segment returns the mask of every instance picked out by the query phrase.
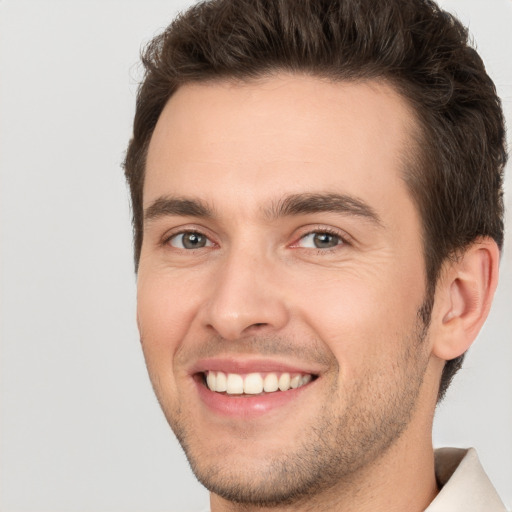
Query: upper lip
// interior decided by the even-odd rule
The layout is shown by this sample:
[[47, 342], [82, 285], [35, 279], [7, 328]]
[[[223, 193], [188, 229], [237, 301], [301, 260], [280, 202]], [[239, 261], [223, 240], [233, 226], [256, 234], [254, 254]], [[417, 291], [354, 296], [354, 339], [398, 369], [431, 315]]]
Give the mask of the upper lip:
[[199, 360], [191, 367], [190, 374], [204, 373], [208, 371], [220, 371], [228, 373], [241, 374], [245, 374], [261, 372], [292, 373], [317, 375], [320, 373], [320, 369], [314, 365], [302, 364], [292, 364], [273, 359], [246, 359], [231, 357], [221, 357], [217, 358], [207, 358]]

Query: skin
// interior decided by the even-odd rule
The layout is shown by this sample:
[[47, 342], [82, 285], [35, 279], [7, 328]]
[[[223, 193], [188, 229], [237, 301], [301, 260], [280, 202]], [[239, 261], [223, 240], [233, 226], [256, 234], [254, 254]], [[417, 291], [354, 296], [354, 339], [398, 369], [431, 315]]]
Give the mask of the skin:
[[[224, 82], [184, 85], [172, 96], [161, 115], [150, 143], [143, 197], [146, 217], [138, 280], [138, 321], [144, 354], [151, 381], [167, 419], [183, 445], [197, 477], [211, 490], [211, 510], [373, 510], [424, 510], [438, 492], [434, 475], [431, 430], [443, 360], [463, 352], [474, 336], [465, 328], [471, 320], [467, 303], [485, 314], [490, 300], [482, 299], [479, 310], [458, 270], [448, 269], [438, 290], [429, 331], [417, 315], [425, 299], [426, 290], [420, 219], [402, 177], [416, 122], [406, 102], [386, 83], [332, 83], [311, 77], [280, 74], [268, 79], [241, 84]], [[209, 409], [199, 395], [195, 365], [206, 357], [247, 363], [263, 360], [302, 368], [318, 377], [286, 404], [250, 418], [243, 413], [228, 416]], [[277, 212], [284, 200], [307, 195], [337, 194], [359, 201], [373, 216], [347, 211]], [[466, 265], [475, 274], [488, 274], [484, 290], [494, 287], [496, 277], [492, 257], [497, 252], [485, 244]], [[211, 212], [157, 208], [171, 198], [185, 198], [208, 207]], [[200, 232], [208, 241], [204, 247], [188, 250], [182, 245], [184, 232]], [[331, 248], [316, 248], [311, 233], [331, 233]], [[478, 331], [480, 317], [471, 324]], [[466, 313], [466, 323], [457, 322]]]

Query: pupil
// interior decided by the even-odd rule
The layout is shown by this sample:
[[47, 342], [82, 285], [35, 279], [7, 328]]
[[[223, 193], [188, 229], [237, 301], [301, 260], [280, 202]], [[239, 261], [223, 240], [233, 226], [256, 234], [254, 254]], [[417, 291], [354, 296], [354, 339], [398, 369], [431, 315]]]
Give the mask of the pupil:
[[317, 248], [335, 247], [337, 244], [337, 238], [334, 236], [327, 233], [319, 233], [314, 236], [314, 243]]
[[190, 233], [185, 235], [183, 241], [184, 247], [188, 248], [192, 248], [203, 247], [205, 244], [205, 239], [202, 235], [195, 233]]

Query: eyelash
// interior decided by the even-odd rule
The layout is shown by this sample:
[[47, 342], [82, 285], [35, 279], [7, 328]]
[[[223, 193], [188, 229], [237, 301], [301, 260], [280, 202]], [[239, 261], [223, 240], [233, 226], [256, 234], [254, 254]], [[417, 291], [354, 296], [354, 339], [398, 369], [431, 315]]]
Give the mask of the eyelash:
[[[303, 248], [298, 246], [299, 242], [309, 235], [316, 234], [326, 234], [337, 238], [339, 242], [336, 246], [328, 248], [316, 248], [317, 254], [328, 254], [339, 249], [340, 246], [348, 246], [352, 245], [347, 234], [342, 234], [336, 230], [319, 226], [301, 234], [290, 246], [295, 249], [316, 250], [311, 248]], [[172, 239], [180, 235], [189, 234], [196, 234], [204, 237], [214, 245], [218, 245], [212, 241], [210, 237], [200, 230], [194, 229], [184, 229], [164, 237], [162, 241], [162, 246], [169, 246]], [[175, 248], [184, 251], [191, 252], [195, 249], [187, 249]]]
[[342, 234], [338, 231], [334, 229], [319, 226], [314, 228], [313, 228], [302, 234], [297, 239], [291, 246], [292, 248], [301, 249], [302, 247], [298, 246], [298, 243], [306, 237], [313, 234], [326, 234], [336, 238], [340, 241], [336, 246], [328, 248], [302, 248], [308, 250], [316, 250], [316, 254], [326, 255], [338, 250], [342, 246], [347, 246], [351, 244], [346, 234]]
[[[163, 246], [171, 245], [170, 243], [172, 239], [181, 235], [190, 234], [195, 234], [204, 237], [214, 245], [217, 245], [211, 239], [210, 237], [203, 232], [199, 230], [191, 228], [192, 229], [184, 229], [180, 231], [176, 232], [164, 237], [164, 238], [161, 242]], [[180, 249], [182, 250], [190, 252], [193, 251], [190, 249]], [[181, 248], [174, 248], [179, 249]]]

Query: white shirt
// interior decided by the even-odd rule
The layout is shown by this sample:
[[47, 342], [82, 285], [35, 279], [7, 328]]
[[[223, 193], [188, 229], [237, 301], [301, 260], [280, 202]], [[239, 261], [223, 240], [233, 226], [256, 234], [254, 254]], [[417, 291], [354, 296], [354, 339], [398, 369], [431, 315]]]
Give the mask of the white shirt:
[[424, 512], [507, 512], [504, 505], [483, 469], [478, 458], [475, 449], [442, 448], [435, 451], [435, 467], [436, 475], [441, 491]]

